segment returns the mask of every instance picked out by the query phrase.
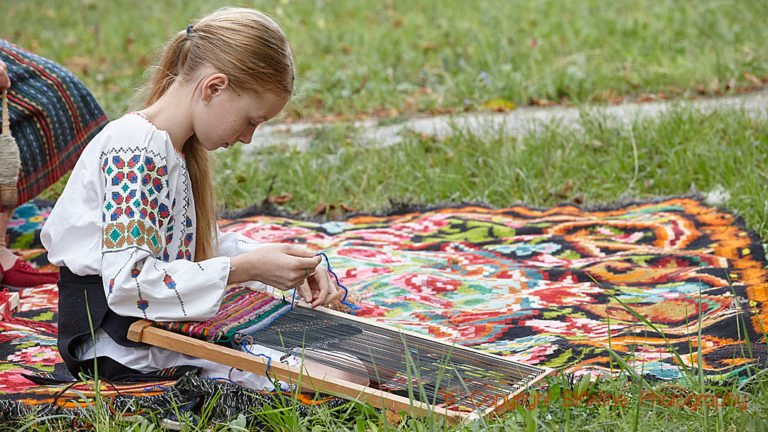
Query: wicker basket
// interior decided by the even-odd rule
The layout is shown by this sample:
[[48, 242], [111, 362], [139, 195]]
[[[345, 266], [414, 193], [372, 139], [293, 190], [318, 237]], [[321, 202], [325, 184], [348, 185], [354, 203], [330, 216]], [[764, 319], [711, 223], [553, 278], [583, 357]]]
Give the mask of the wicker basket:
[[3, 90], [2, 95], [2, 134], [0, 134], [0, 205], [6, 210], [14, 209], [17, 205], [18, 197], [18, 178], [20, 167], [20, 156], [19, 149], [15, 140], [11, 134], [10, 127], [7, 103], [7, 90]]

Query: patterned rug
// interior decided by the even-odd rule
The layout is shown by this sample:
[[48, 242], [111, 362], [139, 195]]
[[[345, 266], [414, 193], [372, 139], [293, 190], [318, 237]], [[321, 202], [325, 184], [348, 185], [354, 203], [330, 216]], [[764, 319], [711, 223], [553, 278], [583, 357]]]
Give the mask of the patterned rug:
[[357, 216], [344, 221], [317, 223], [261, 215], [222, 222], [222, 231], [237, 231], [261, 242], [293, 242], [327, 254], [341, 280], [359, 300], [359, 315], [442, 339], [451, 340], [529, 364], [547, 366], [576, 375], [618, 372], [618, 365], [610, 355], [609, 347], [637, 372], [655, 379], [675, 379], [701, 362], [706, 376], [725, 377], [743, 372], [746, 367], [765, 363], [766, 347], [762, 326], [768, 331], [766, 260], [758, 238], [729, 212], [710, 207], [695, 198], [674, 198], [656, 202], [634, 204], [590, 212], [569, 204], [541, 210], [523, 206], [501, 209], [472, 206], [444, 208], [385, 216]]
[[[237, 231], [259, 241], [298, 243], [327, 254], [334, 269], [360, 309], [358, 315], [446, 340], [450, 340], [531, 364], [548, 366], [575, 376], [618, 373], [619, 367], [611, 351], [636, 371], [651, 379], [676, 379], [702, 365], [704, 374], [713, 379], [739, 377], [749, 367], [764, 367], [767, 354], [763, 328], [768, 332], [768, 266], [759, 239], [728, 211], [709, 207], [696, 198], [674, 198], [589, 211], [568, 204], [544, 210], [521, 206], [502, 209], [471, 206], [436, 208], [385, 216], [360, 215], [341, 221], [320, 223], [275, 216], [253, 216], [220, 221], [221, 231]], [[23, 290], [17, 322], [0, 321], [0, 419], [16, 418], [31, 408], [62, 409], [76, 402], [57, 396], [64, 388], [60, 385], [38, 385], [21, 375], [37, 374], [41, 378], [71, 379], [56, 352], [55, 331], [57, 294], [55, 285]], [[160, 406], [183, 388], [191, 406], [208, 397], [188, 390], [197, 387], [220, 392], [230, 384], [205, 382], [187, 375], [181, 380], [112, 389], [129, 399], [115, 399], [120, 407], [133, 406], [133, 413]], [[22, 256], [41, 265], [45, 263], [45, 252], [40, 248], [38, 231], [50, 203], [36, 201], [19, 208], [10, 226], [10, 245], [23, 249]], [[231, 404], [234, 409], [220, 413], [223, 419], [245, 405]]]

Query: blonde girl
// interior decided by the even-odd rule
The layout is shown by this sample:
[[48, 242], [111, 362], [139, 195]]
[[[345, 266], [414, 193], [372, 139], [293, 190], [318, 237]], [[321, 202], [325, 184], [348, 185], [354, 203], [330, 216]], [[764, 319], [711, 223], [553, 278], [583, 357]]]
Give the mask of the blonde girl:
[[[58, 350], [71, 372], [93, 374], [95, 364], [100, 376], [110, 379], [149, 377], [173, 366], [178, 373], [194, 367], [211, 376], [227, 376], [259, 389], [272, 387], [266, 377], [242, 373], [207, 361], [126, 340], [128, 326], [138, 318], [160, 321], [204, 320], [215, 315], [228, 283], [254, 282], [284, 290], [298, 287], [299, 296], [316, 307], [334, 300], [338, 294], [315, 253], [297, 246], [282, 244], [258, 244], [241, 235], [216, 231], [213, 192], [207, 152], [251, 141], [255, 128], [280, 113], [292, 94], [295, 75], [291, 51], [282, 30], [272, 19], [253, 9], [228, 8], [217, 11], [178, 33], [169, 41], [148, 87], [147, 107], [110, 122], [86, 147], [44, 228], [42, 238], [51, 262], [61, 267]], [[262, 347], [261, 353], [280, 356]]]

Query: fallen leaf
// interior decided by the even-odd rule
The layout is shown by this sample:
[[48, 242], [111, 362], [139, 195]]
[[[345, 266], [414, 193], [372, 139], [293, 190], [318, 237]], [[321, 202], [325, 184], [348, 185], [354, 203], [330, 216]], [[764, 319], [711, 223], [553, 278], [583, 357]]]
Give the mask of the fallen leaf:
[[511, 102], [501, 98], [494, 98], [483, 103], [483, 106], [488, 109], [499, 112], [507, 112], [516, 108], [515, 104]]
[[543, 98], [539, 99], [532, 97], [530, 97], [531, 104], [537, 106], [556, 106], [557, 104], [556, 102]]
[[320, 203], [315, 209], [312, 213], [313, 216], [316, 216], [322, 213], [326, 213], [329, 208], [329, 205], [324, 203]]
[[760, 79], [753, 75], [748, 73], [744, 73], [743, 75], [745, 79], [746, 79], [752, 82], [757, 85], [761, 85], [764, 83]]
[[339, 216], [343, 213], [353, 212], [357, 212], [358, 210], [343, 203], [336, 204], [330, 203], [320, 203], [315, 209], [312, 213], [313, 216], [317, 216], [321, 214], [330, 214], [333, 219]]
[[655, 100], [657, 98], [655, 94], [647, 94], [643, 93], [637, 97], [635, 101], [638, 102], [647, 102]]
[[283, 193], [285, 194], [270, 196], [267, 201], [278, 204], [283, 204], [288, 202], [292, 200], [294, 196], [290, 193]]
[[401, 417], [398, 413], [393, 410], [386, 410], [385, 412], [385, 416], [387, 420], [388, 421], [394, 425], [398, 425], [402, 421]]

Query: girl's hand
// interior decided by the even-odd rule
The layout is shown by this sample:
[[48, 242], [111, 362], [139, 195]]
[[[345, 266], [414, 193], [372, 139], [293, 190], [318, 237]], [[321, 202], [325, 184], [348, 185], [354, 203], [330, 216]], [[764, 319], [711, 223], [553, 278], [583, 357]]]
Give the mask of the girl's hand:
[[[250, 252], [230, 258], [230, 265], [234, 268], [230, 272], [227, 284], [251, 281], [258, 281], [282, 290], [287, 290], [301, 286], [307, 278], [313, 275], [322, 258], [311, 251], [299, 246], [288, 244], [268, 244]], [[308, 304], [312, 299], [309, 291], [300, 292]]]
[[327, 271], [319, 264], [311, 275], [298, 288], [298, 293], [306, 303], [310, 303], [313, 308], [328, 304], [335, 300], [339, 295], [336, 285], [331, 279]]
[[7, 73], [7, 66], [1, 59], [0, 62], [0, 90], [10, 88], [11, 84], [10, 78], [9, 77]]

